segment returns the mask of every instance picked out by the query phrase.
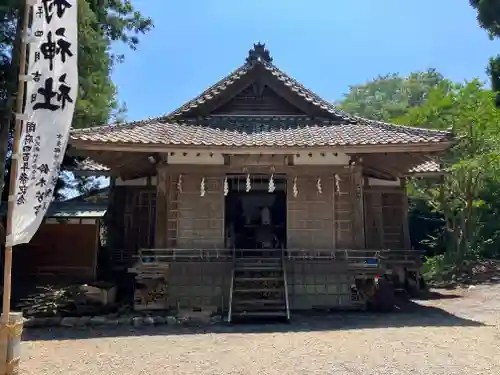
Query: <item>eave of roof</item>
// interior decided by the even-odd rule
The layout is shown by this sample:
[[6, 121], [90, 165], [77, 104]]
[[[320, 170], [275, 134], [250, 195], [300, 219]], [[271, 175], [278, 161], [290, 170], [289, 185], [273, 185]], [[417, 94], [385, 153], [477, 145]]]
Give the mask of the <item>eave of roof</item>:
[[[107, 211], [107, 203], [81, 203], [53, 202], [49, 207], [45, 215], [46, 218], [103, 218]], [[0, 215], [5, 217], [7, 208], [7, 203], [3, 202], [0, 206]]]
[[105, 176], [109, 175], [111, 171], [110, 168], [89, 158], [87, 158], [82, 161], [77, 161], [75, 166], [67, 169], [67, 170], [71, 172], [77, 176]]

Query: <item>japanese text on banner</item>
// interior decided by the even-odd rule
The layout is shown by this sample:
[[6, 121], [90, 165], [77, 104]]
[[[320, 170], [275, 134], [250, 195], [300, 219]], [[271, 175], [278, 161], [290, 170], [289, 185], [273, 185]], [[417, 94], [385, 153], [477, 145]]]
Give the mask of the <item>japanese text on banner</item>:
[[17, 179], [14, 199], [13, 222], [11, 245], [15, 245], [29, 242], [38, 229], [53, 198], [55, 187], [58, 180], [59, 172], [66, 148], [78, 90], [77, 51], [77, 0], [38, 0], [33, 8], [33, 18], [29, 48], [28, 80], [26, 94], [25, 120], [22, 128], [18, 158]]

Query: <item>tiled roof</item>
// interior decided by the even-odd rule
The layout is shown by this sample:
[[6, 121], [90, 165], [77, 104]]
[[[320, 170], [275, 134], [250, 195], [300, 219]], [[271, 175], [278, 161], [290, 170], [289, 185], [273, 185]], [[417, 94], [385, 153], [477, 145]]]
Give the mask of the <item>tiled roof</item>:
[[45, 217], [62, 218], [97, 218], [104, 217], [107, 211], [107, 204], [64, 204], [63, 202], [53, 203], [50, 207]]
[[80, 161], [76, 162], [76, 166], [70, 169], [73, 170], [89, 172], [106, 172], [110, 171], [110, 168], [93, 160], [89, 158], [87, 158], [82, 161]]
[[[74, 203], [67, 201], [69, 202], [55, 202], [51, 203], [44, 217], [53, 218], [99, 218], [105, 216], [107, 209], [107, 204], [99, 203]], [[0, 206], [0, 216], [6, 215], [7, 203], [3, 202]]]
[[[256, 56], [195, 98], [166, 116], [117, 126], [110, 125], [97, 128], [75, 130], [71, 134], [71, 140], [75, 141], [170, 145], [229, 146], [320, 146], [437, 143], [451, 140], [451, 134], [447, 132], [394, 125], [365, 119], [350, 115], [320, 97], [272, 64], [271, 60]], [[272, 80], [276, 86], [280, 86], [316, 109], [321, 118], [313, 120], [302, 117], [257, 117], [253, 116], [243, 117], [206, 118], [202, 120], [190, 121], [185, 119], [195, 108], [216, 102], [225, 91], [255, 69], [267, 80]]]
[[440, 165], [437, 162], [433, 161], [428, 161], [414, 167], [414, 168], [410, 169], [409, 173], [411, 174], [426, 173], [435, 173], [442, 172], [443, 170]]
[[345, 121], [324, 121], [293, 117], [210, 117], [203, 120], [155, 120], [127, 125], [95, 128], [75, 131], [71, 134], [71, 139], [92, 142], [173, 145], [206, 146], [220, 146], [279, 147], [294, 146], [298, 147], [364, 145], [435, 143], [450, 140], [450, 136], [448, 132], [393, 125], [369, 120]]

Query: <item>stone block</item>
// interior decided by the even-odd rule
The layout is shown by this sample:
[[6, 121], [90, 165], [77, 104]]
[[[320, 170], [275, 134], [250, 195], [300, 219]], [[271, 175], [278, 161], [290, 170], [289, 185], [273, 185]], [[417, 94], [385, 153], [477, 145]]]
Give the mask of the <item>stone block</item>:
[[154, 316], [153, 318], [155, 326], [156, 325], [164, 325], [165, 323], [165, 318], [161, 316]]
[[120, 316], [118, 319], [118, 324], [121, 325], [131, 325], [132, 323], [132, 317], [130, 316]]
[[82, 316], [84, 317], [80, 317], [77, 322], [77, 326], [79, 326], [81, 327], [89, 325], [91, 321], [91, 317], [89, 316]]
[[45, 318], [44, 326], [59, 326], [61, 322], [62, 318], [60, 317], [47, 317], [49, 318]]
[[73, 327], [77, 325], [79, 318], [77, 317], [66, 317], [62, 319], [60, 325], [64, 327]]
[[106, 322], [106, 317], [102, 316], [95, 316], [91, 318], [90, 323], [91, 325], [95, 326], [104, 325]]
[[134, 317], [133, 320], [133, 326], [135, 327], [139, 327], [143, 325], [143, 321], [144, 321], [142, 317]]
[[165, 320], [168, 325], [173, 325], [177, 324], [177, 318], [174, 316], [167, 316]]

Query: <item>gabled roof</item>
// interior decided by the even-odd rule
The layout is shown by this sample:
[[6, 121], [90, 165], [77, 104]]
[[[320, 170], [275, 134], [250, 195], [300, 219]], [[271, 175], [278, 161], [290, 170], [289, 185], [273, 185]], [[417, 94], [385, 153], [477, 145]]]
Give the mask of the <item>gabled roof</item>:
[[[70, 135], [71, 143], [118, 144], [166, 145], [204, 146], [294, 147], [369, 145], [447, 143], [453, 138], [449, 132], [394, 125], [352, 116], [323, 99], [279, 69], [273, 64], [268, 52], [262, 44], [256, 44], [249, 54], [246, 63], [190, 101], [166, 116], [122, 125], [75, 130]], [[261, 81], [304, 111], [304, 115], [282, 116], [244, 116], [213, 116], [213, 111], [256, 81]]]

